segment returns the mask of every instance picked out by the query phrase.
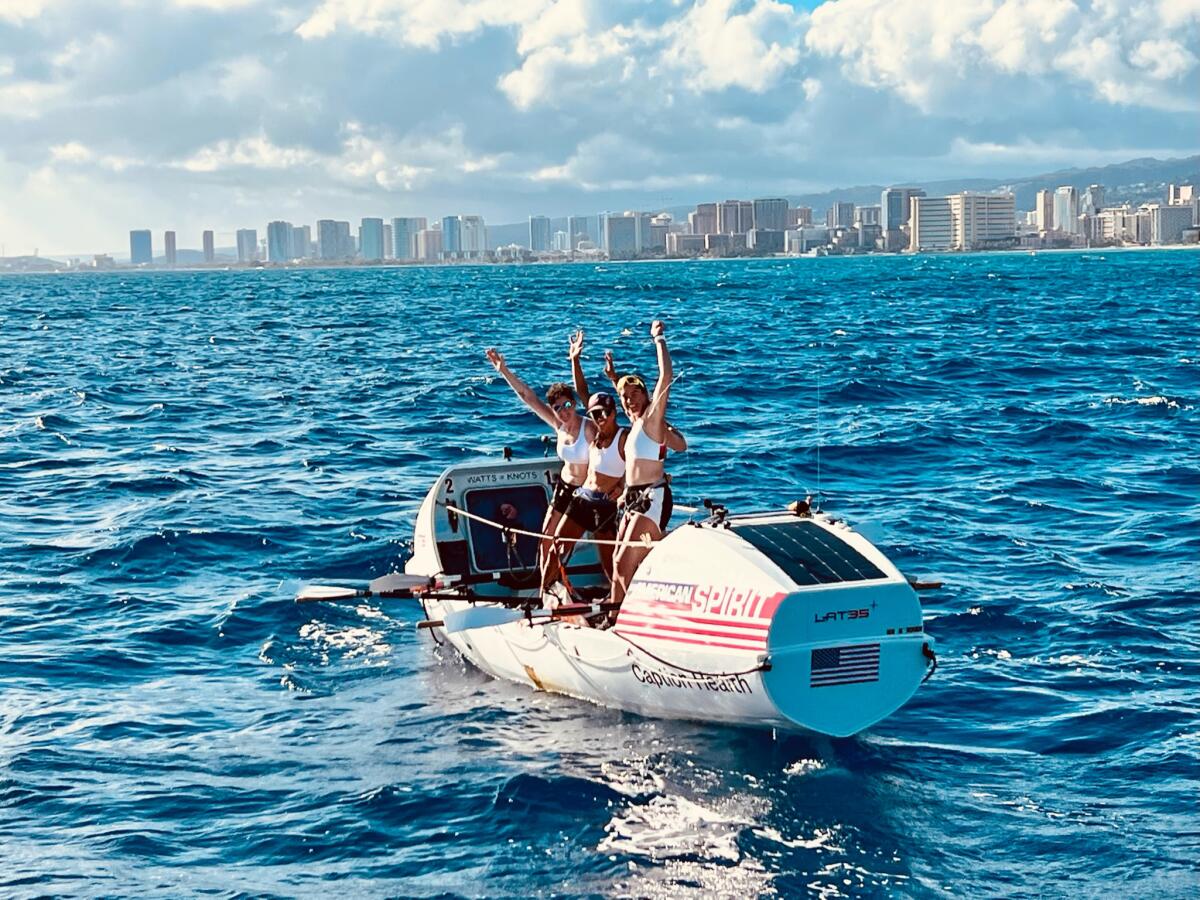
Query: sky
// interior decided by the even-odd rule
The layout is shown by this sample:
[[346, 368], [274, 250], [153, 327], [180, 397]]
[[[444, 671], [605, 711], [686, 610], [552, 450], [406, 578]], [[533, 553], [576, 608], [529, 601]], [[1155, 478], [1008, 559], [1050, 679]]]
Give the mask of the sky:
[[233, 230], [281, 219], [312, 224], [316, 219], [477, 214], [496, 224], [609, 209], [651, 209], [733, 197], [776, 196], [855, 185], [968, 176], [1010, 177], [1147, 156], [1187, 156], [1200, 150], [1200, 0], [834, 0], [793, 4], [762, 0], [0, 0], [0, 244], [7, 255], [127, 252], [129, 228], [176, 229], [180, 247], [199, 247], [201, 229], [214, 228], [219, 246], [233, 243]]

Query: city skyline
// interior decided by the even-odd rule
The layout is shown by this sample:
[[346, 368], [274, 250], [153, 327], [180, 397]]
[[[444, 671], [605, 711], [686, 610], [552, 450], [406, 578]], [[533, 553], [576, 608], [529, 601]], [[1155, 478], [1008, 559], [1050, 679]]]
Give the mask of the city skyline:
[[206, 228], [232, 232], [240, 223], [337, 219], [468, 210], [493, 222], [520, 222], [530, 209], [563, 216], [581, 210], [662, 208], [714, 197], [790, 196], [828, 186], [1029, 173], [1143, 157], [1180, 157], [1194, 153], [1200, 10], [1183, 3], [1088, 2], [963, 4], [893, 0], [790, 4], [761, 0], [647, 3], [531, 0], [507, 5], [464, 0], [451, 13], [415, 0], [308, 0], [285, 9], [266, 0], [128, 0], [120, 9], [81, 0], [26, 0], [0, 8], [0, 240], [10, 253], [68, 254], [120, 248], [135, 222], [189, 236]]
[[[237, 230], [236, 260], [241, 265], [329, 263], [356, 264], [407, 262], [425, 263], [547, 261], [582, 258], [633, 259], [901, 252], [930, 252], [1181, 244], [1200, 242], [1200, 189], [1190, 183], [1168, 185], [1164, 196], [1134, 206], [1126, 199], [1106, 205], [1107, 187], [1093, 182], [1082, 193], [1072, 184], [1038, 191], [1032, 209], [1018, 209], [1012, 191], [962, 191], [934, 197], [911, 185], [883, 188], [878, 205], [835, 200], [826, 207], [822, 224], [809, 206], [792, 207], [785, 197], [698, 203], [682, 223], [666, 212], [628, 211], [551, 218], [540, 214], [530, 215], [525, 243], [491, 241], [485, 220], [479, 215], [450, 215], [431, 223], [425, 218], [362, 217], [355, 240], [350, 221], [318, 220], [314, 243], [311, 228], [279, 220], [270, 222], [260, 244], [256, 229]], [[129, 231], [129, 261], [132, 266], [156, 266], [150, 229]], [[96, 254], [90, 263], [72, 260], [73, 267], [111, 269], [116, 262], [108, 254]], [[167, 230], [162, 266], [177, 266], [175, 232]], [[204, 263], [224, 265], [228, 259], [214, 259], [211, 230], [204, 232]]]

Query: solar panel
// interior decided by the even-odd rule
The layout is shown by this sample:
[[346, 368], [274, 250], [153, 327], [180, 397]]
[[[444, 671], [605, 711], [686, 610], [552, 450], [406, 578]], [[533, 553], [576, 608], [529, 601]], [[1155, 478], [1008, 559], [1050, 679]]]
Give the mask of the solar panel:
[[814, 523], [805, 521], [796, 521], [751, 525], [735, 525], [733, 530], [774, 562], [799, 585], [830, 584], [884, 578], [885, 574], [876, 566], [848, 544]]

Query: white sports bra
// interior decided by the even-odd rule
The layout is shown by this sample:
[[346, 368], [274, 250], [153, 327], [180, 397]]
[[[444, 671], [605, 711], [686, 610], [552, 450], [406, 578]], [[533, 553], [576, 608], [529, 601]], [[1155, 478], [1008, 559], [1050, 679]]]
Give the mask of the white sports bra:
[[587, 465], [590, 460], [590, 446], [586, 436], [586, 423], [581, 421], [578, 434], [574, 439], [564, 430], [557, 430], [557, 455], [565, 463], [569, 465]]
[[625, 462], [621, 455], [621, 438], [626, 429], [620, 427], [608, 447], [602, 447], [594, 441], [590, 446], [589, 460], [592, 471], [601, 474], [611, 477], [623, 477], [625, 473]]
[[639, 419], [630, 426], [626, 447], [626, 464], [631, 470], [635, 462], [642, 460], [660, 461], [666, 458], [667, 448], [665, 443], [660, 444], [652, 440], [645, 434], [643, 426], [643, 419]]

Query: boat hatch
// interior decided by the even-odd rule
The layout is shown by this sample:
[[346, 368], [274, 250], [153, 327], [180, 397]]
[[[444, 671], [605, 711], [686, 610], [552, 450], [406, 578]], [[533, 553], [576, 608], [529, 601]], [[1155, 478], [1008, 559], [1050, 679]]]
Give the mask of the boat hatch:
[[733, 525], [733, 531], [773, 561], [798, 585], [830, 584], [886, 578], [885, 573], [848, 544], [818, 525], [807, 521], [786, 521], [757, 524]]
[[[467, 511], [490, 521], [527, 531], [540, 532], [548, 503], [547, 489], [541, 484], [525, 484], [471, 489], [465, 492], [464, 499]], [[537, 569], [538, 538], [521, 535], [506, 535], [504, 531], [481, 522], [467, 519], [467, 527], [474, 571], [487, 572]]]

